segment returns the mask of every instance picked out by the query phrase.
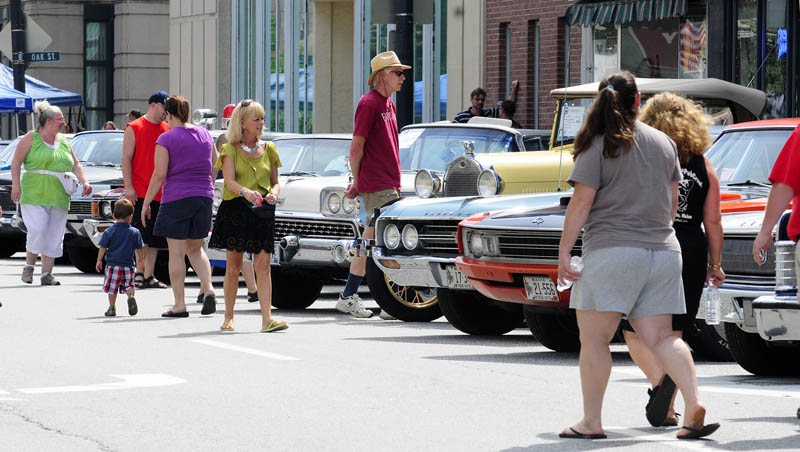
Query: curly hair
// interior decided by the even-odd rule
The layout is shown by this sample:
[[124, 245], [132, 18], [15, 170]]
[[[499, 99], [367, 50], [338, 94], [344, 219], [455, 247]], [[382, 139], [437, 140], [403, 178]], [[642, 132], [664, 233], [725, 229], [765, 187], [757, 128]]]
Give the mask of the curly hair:
[[685, 166], [693, 155], [702, 155], [712, 142], [707, 128], [712, 122], [711, 117], [704, 113], [701, 106], [697, 103], [670, 92], [664, 92], [650, 98], [641, 109], [639, 120], [663, 132], [671, 138], [677, 146], [680, 163]]
[[[246, 120], [258, 117], [263, 118], [265, 114], [265, 110], [261, 104], [250, 99], [246, 99], [237, 104], [232, 114], [226, 134], [227, 139], [229, 143], [235, 143], [241, 141], [243, 130], [242, 123]], [[264, 131], [260, 131], [257, 138], [259, 138]]]
[[576, 135], [574, 142], [573, 159], [577, 158], [580, 153], [588, 149], [596, 136], [602, 135], [604, 144], [603, 155], [608, 158], [617, 158], [622, 151], [627, 151], [633, 145], [636, 116], [636, 101], [638, 90], [633, 75], [627, 71], [620, 71], [611, 75], [599, 83], [597, 96], [582, 126]]

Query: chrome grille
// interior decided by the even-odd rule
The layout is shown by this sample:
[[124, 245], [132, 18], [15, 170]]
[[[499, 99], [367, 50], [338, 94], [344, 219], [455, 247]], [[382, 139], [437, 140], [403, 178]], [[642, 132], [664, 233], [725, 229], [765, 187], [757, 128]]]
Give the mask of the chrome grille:
[[767, 260], [763, 265], [758, 266], [753, 259], [752, 250], [754, 237], [742, 237], [728, 236], [723, 239], [722, 260], [722, 267], [726, 274], [726, 283], [765, 286], [773, 286], [775, 282], [775, 248], [774, 243], [770, 247]]
[[356, 232], [353, 224], [349, 223], [328, 221], [316, 221], [304, 220], [282, 219], [276, 218], [275, 225], [275, 238], [279, 239], [287, 235], [296, 235], [300, 237], [313, 238], [331, 238], [335, 239], [346, 238], [356, 238]]
[[456, 237], [458, 223], [455, 220], [450, 222], [432, 222], [425, 225], [416, 224], [419, 232], [419, 238], [421, 246], [425, 251], [436, 253], [437, 255], [446, 254], [458, 255], [458, 247]]
[[479, 163], [475, 160], [467, 156], [461, 156], [450, 163], [447, 167], [444, 179], [444, 197], [459, 196], [477, 196], [477, 182], [479, 174], [482, 170]]
[[[507, 258], [517, 258], [543, 260], [558, 262], [559, 243], [561, 238], [561, 233], [557, 231], [499, 231], [496, 233], [492, 231], [487, 234], [498, 237], [498, 241], [500, 257]], [[574, 255], [581, 255], [582, 241], [580, 237], [576, 241], [572, 253]]]
[[91, 201], [71, 201], [69, 209], [68, 214], [81, 215], [92, 215], [92, 205]]

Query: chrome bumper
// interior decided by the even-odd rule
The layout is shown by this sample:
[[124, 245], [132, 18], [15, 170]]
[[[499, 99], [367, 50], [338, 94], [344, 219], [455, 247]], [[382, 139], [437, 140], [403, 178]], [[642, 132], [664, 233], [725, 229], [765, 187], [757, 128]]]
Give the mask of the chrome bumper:
[[99, 243], [104, 231], [108, 228], [112, 226], [114, 222], [109, 220], [104, 220], [84, 219], [82, 227], [85, 234], [80, 234], [87, 236], [95, 246], [99, 248]]
[[753, 301], [752, 306], [756, 316], [758, 333], [765, 341], [796, 341], [800, 340], [800, 303], [796, 296], [778, 296], [770, 295], [760, 297]]
[[[719, 289], [720, 293], [720, 310], [721, 322], [737, 323], [743, 331], [750, 333], [757, 333], [757, 322], [753, 307], [753, 301], [758, 298], [764, 296], [769, 296], [774, 294], [774, 287], [764, 288], [751, 286], [723, 284]], [[700, 319], [704, 319], [706, 310], [705, 305], [705, 288], [701, 298], [698, 311], [696, 318]]]
[[[284, 237], [276, 237], [276, 251], [274, 254], [278, 257], [277, 261], [273, 258], [273, 265], [290, 266], [317, 267], [332, 267], [349, 268], [350, 262], [343, 258], [340, 261], [334, 257], [334, 250], [338, 247], [342, 246], [344, 239], [324, 239], [298, 238], [296, 242], [296, 248], [292, 249], [294, 244], [290, 244], [286, 247], [279, 246]], [[224, 261], [226, 258], [225, 250], [220, 249], [208, 248], [207, 253], [210, 260]]]
[[378, 267], [396, 283], [403, 286], [447, 288], [449, 279], [445, 269], [447, 265], [455, 265], [455, 258], [443, 258], [424, 255], [402, 256], [385, 256], [380, 246], [372, 249], [373, 259]]

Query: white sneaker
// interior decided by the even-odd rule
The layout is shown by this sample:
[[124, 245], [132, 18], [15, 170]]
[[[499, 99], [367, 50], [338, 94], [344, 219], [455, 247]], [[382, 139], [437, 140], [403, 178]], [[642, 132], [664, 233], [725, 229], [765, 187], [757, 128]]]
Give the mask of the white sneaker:
[[336, 308], [341, 312], [348, 313], [353, 316], [359, 318], [368, 318], [373, 315], [372, 311], [364, 308], [362, 301], [356, 293], [351, 296], [344, 299], [340, 293]]
[[393, 316], [384, 310], [381, 310], [379, 315], [379, 319], [380, 318], [384, 320], [397, 320], [396, 317]]
[[22, 276], [21, 274], [21, 279], [24, 283], [31, 284], [32, 284], [33, 278], [34, 268], [35, 267], [26, 265], [23, 269]]

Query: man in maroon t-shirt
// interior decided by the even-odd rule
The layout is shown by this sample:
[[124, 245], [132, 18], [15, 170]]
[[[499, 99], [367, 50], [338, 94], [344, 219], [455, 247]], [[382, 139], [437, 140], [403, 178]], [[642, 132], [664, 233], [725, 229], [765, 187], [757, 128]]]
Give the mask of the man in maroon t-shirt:
[[[367, 214], [367, 225], [362, 237], [366, 239], [374, 239], [374, 228], [369, 223], [375, 208], [399, 197], [401, 170], [399, 158], [398, 131], [395, 103], [390, 99], [392, 94], [400, 90], [405, 79], [404, 71], [411, 67], [401, 64], [395, 52], [389, 51], [378, 54], [371, 61], [372, 72], [367, 82], [374, 88], [361, 97], [356, 108], [353, 137], [350, 150], [350, 165], [353, 177], [344, 194], [350, 199], [360, 195]], [[361, 300], [357, 293], [366, 271], [366, 257], [360, 256], [353, 259], [345, 288], [340, 296], [336, 307], [339, 311], [349, 313], [355, 317], [367, 318], [372, 316], [372, 312], [364, 308]]]
[[[772, 234], [773, 229], [790, 203], [792, 201], [792, 210], [787, 229], [788, 235], [796, 243], [800, 234], [800, 126], [792, 133], [782, 149], [772, 169], [769, 179], [772, 184], [764, 217], [760, 231], [755, 240], [752, 251], [754, 259], [758, 265], [762, 265], [764, 251], [768, 250], [773, 239]], [[797, 253], [800, 249], [796, 248], [795, 255], [795, 261], [796, 269], [800, 258]], [[796, 276], [800, 276], [799, 271]]]

